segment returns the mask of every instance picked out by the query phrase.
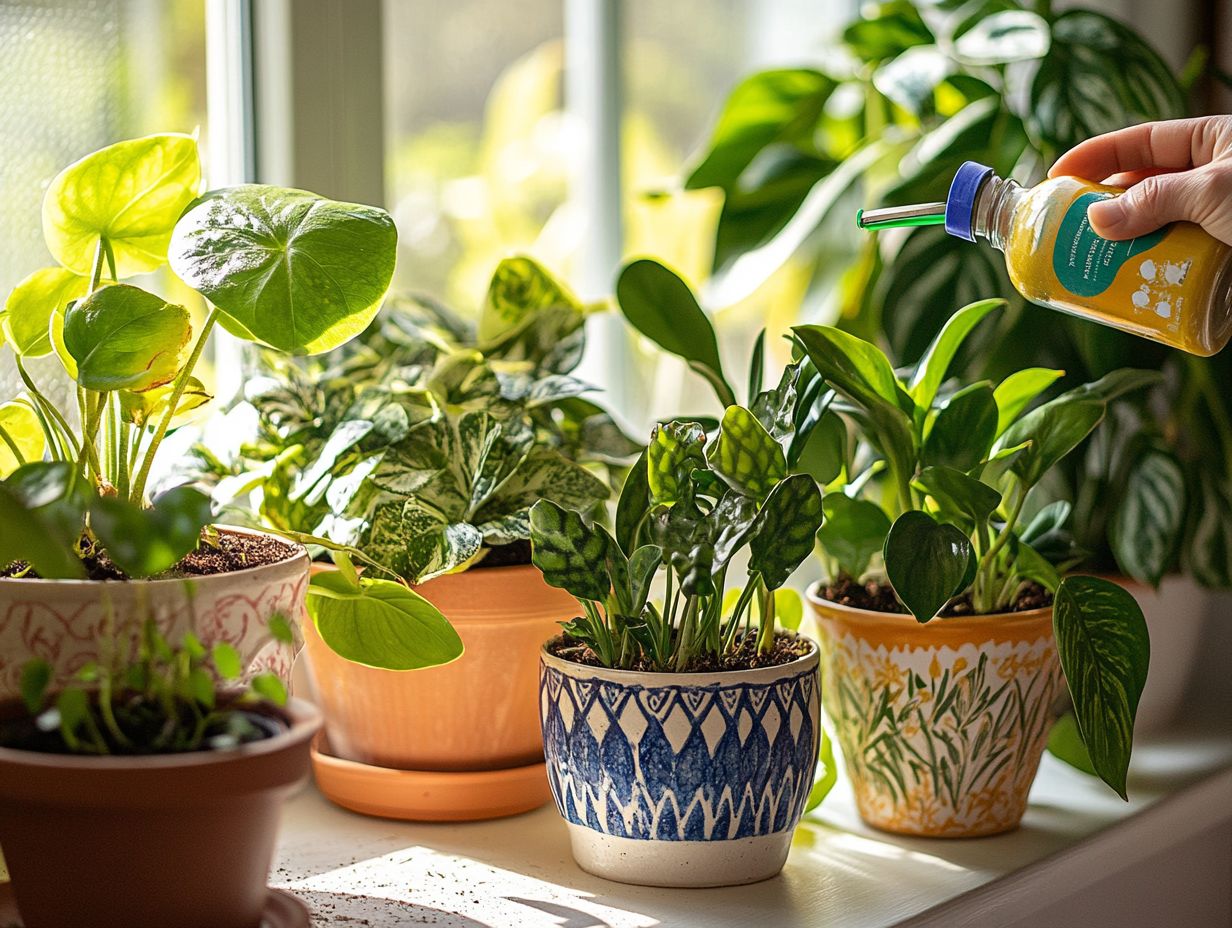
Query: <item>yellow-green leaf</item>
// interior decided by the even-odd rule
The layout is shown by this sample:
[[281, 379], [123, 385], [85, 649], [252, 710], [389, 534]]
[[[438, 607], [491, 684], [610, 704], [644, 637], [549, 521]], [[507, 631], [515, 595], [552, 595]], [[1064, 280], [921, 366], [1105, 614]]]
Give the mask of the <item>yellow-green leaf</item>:
[[196, 139], [184, 134], [164, 134], [123, 141], [94, 152], [64, 169], [52, 182], [43, 201], [43, 232], [51, 254], [65, 267], [81, 275], [90, 275], [100, 238], [106, 238], [114, 256], [118, 278], [155, 270], [166, 262], [171, 233], [182, 212], [198, 194], [201, 172]]
[[41, 461], [45, 450], [45, 437], [36, 414], [29, 404], [20, 399], [0, 405], [0, 478], [6, 477], [22, 463]]
[[53, 349], [50, 330], [54, 310], [61, 310], [54, 318], [62, 321], [62, 312], [67, 304], [86, 295], [89, 280], [63, 267], [49, 267], [37, 270], [22, 280], [9, 294], [0, 321], [4, 336], [17, 354], [26, 357], [36, 357], [49, 354]]

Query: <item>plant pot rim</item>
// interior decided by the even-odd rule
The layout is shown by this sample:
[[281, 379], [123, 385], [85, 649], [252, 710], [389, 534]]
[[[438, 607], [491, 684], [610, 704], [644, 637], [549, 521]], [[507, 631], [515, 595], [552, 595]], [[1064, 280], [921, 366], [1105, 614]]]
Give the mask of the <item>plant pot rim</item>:
[[857, 624], [928, 631], [933, 622], [942, 623], [937, 627], [954, 630], [985, 630], [989, 624], [994, 623], [1000, 628], [1035, 625], [1052, 615], [1053, 605], [1028, 610], [939, 618], [935, 618], [928, 623], [921, 623], [908, 613], [890, 613], [864, 609], [834, 602], [820, 595], [822, 581], [816, 581], [807, 588], [806, 597], [815, 608], [833, 610], [844, 620]]
[[167, 754], [94, 756], [33, 751], [16, 748], [0, 747], [0, 766], [20, 767], [32, 772], [41, 769], [47, 769], [113, 773], [177, 770], [222, 765], [238, 760], [256, 758], [285, 750], [290, 742], [307, 739], [320, 728], [323, 718], [320, 708], [302, 698], [290, 697], [284, 707], [279, 707], [289, 719], [291, 726], [276, 735], [223, 751], [205, 750]]
[[53, 578], [0, 577], [0, 588], [18, 588], [23, 585], [34, 587], [52, 585], [75, 589], [84, 589], [106, 585], [113, 588], [130, 586], [167, 587], [178, 586], [190, 581], [193, 585], [224, 583], [234, 578], [246, 579], [258, 572], [296, 565], [305, 570], [310, 562], [307, 551], [303, 545], [271, 532], [242, 526], [216, 524], [212, 526], [222, 533], [270, 537], [297, 550], [292, 556], [279, 561], [221, 573], [151, 579], [147, 578], [133, 578], [121, 580], [109, 580]]
[[702, 686], [725, 684], [770, 682], [808, 669], [812, 665], [820, 664], [820, 647], [811, 637], [797, 633], [784, 633], [791, 637], [803, 639], [809, 644], [809, 652], [789, 662], [764, 667], [736, 670], [697, 672], [653, 672], [611, 668], [579, 663], [561, 658], [551, 653], [548, 647], [563, 636], [554, 636], [541, 646], [540, 655], [543, 664], [573, 675], [580, 673], [616, 684], [654, 687], [673, 686]]

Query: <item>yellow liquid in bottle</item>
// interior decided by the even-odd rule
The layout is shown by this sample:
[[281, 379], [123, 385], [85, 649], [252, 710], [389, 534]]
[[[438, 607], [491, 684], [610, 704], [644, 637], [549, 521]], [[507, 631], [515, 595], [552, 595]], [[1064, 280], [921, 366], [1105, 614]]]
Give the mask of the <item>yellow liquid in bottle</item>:
[[1089, 203], [1123, 191], [1070, 177], [1060, 177], [1024, 192], [1013, 213], [1003, 244], [1009, 275], [1016, 288], [1030, 301], [1119, 328], [1198, 355], [1211, 355], [1222, 349], [1232, 335], [1232, 250], [1193, 223], [1177, 222], [1157, 232], [1125, 242], [1112, 242], [1094, 234], [1085, 216]]

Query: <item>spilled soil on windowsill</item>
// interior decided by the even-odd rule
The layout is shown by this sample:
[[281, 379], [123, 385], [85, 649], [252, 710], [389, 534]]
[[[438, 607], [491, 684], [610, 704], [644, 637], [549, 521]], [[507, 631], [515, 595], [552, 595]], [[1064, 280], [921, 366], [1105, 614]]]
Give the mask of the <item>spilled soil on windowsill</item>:
[[[907, 610], [899, 602], [891, 586], [887, 582], [875, 580], [860, 582], [846, 576], [832, 583], [821, 587], [819, 591], [822, 598], [843, 606], [877, 612], [896, 614], [907, 614]], [[1046, 588], [1036, 583], [1029, 583], [1022, 588], [1008, 609], [998, 610], [998, 614], [1029, 611], [1050, 606], [1052, 602], [1052, 596]], [[941, 618], [967, 617], [977, 615], [973, 610], [972, 597], [969, 592], [952, 600], [940, 614]]]

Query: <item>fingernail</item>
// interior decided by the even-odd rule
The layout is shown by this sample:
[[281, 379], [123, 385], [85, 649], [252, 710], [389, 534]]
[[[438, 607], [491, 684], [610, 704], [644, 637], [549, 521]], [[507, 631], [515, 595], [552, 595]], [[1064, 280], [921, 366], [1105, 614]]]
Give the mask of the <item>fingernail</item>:
[[1092, 203], [1088, 209], [1088, 219], [1091, 225], [1106, 231], [1111, 232], [1124, 223], [1127, 217], [1126, 208], [1118, 196]]

